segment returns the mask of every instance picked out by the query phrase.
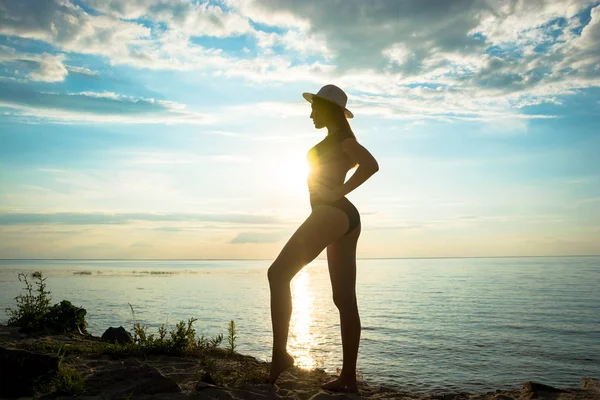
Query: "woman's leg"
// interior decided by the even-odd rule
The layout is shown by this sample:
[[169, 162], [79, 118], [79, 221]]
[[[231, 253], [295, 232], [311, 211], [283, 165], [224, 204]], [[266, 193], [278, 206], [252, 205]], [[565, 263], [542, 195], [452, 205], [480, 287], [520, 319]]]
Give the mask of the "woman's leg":
[[348, 230], [349, 223], [346, 214], [336, 208], [328, 206], [320, 206], [314, 208], [313, 212], [291, 237], [269, 269], [268, 274], [271, 296], [271, 313], [273, 333], [273, 351], [270, 378], [270, 382], [274, 383], [283, 370], [293, 364], [293, 359], [288, 355], [286, 350], [292, 307], [290, 284], [293, 277], [307, 264], [319, 255], [328, 245], [341, 237]]
[[335, 391], [357, 392], [356, 373], [356, 368], [361, 329], [361, 325], [358, 311], [356, 295], [356, 248], [361, 229], [360, 225], [350, 233], [328, 246], [327, 253], [329, 270], [333, 293], [333, 300], [340, 313], [340, 319], [343, 353], [343, 364], [341, 373], [339, 378], [323, 385], [323, 389]]

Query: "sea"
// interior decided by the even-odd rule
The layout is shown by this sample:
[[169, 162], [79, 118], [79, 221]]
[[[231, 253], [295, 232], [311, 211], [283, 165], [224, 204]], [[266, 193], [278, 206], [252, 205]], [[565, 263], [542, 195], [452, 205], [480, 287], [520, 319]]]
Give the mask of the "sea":
[[[389, 259], [358, 259], [357, 294], [362, 327], [358, 364], [359, 375], [369, 384], [392, 386], [398, 389], [423, 394], [457, 392], [482, 393], [499, 389], [515, 389], [528, 380], [563, 388], [580, 387], [582, 377], [600, 378], [600, 256], [573, 257]], [[162, 324], [171, 327], [179, 321], [194, 318], [197, 336], [213, 337], [219, 334], [227, 335], [229, 322], [233, 320], [237, 329], [237, 352], [270, 361], [271, 327], [267, 273], [270, 260], [0, 260], [0, 321], [5, 322], [9, 316], [2, 311], [15, 306], [14, 297], [25, 292], [17, 274], [43, 271], [53, 304], [65, 299], [87, 310], [88, 332], [99, 336], [109, 327], [122, 326], [131, 331], [135, 321], [145, 325], [155, 333]], [[326, 260], [315, 260], [301, 271], [292, 281], [293, 309], [288, 348], [300, 368], [320, 368], [334, 374], [341, 367], [342, 357], [339, 315], [333, 303]]]

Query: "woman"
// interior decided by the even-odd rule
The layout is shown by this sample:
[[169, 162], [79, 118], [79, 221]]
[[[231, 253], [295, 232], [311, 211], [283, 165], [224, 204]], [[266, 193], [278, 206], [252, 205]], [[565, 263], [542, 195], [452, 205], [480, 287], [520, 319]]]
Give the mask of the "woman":
[[[325, 85], [317, 94], [303, 93], [303, 97], [312, 104], [310, 117], [317, 129], [327, 127], [327, 136], [307, 153], [311, 170], [308, 179], [308, 184], [312, 213], [291, 237], [269, 269], [268, 273], [271, 295], [271, 312], [273, 331], [273, 349], [270, 382], [274, 383], [282, 372], [295, 362], [286, 349], [292, 306], [290, 284], [292, 278], [326, 248], [334, 303], [339, 308], [343, 351], [343, 366], [339, 378], [322, 386], [325, 390], [357, 392], [356, 365], [361, 329], [355, 290], [356, 272], [356, 248], [361, 229], [359, 213], [345, 196], [363, 183], [378, 170], [378, 164], [372, 155], [358, 143], [346, 119], [354, 116], [346, 109], [347, 95], [335, 85]], [[346, 173], [357, 164], [358, 168], [349, 180], [345, 182]]]

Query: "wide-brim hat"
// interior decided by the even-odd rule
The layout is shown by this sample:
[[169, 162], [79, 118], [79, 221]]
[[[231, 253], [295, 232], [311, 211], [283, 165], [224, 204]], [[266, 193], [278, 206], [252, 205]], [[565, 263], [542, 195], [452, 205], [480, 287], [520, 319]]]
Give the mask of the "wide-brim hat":
[[305, 92], [301, 95], [309, 102], [312, 103], [314, 96], [337, 105], [343, 109], [345, 115], [347, 119], [353, 118], [353, 113], [346, 108], [347, 100], [347, 96], [343, 90], [336, 86], [331, 84], [329, 84], [322, 87], [316, 94]]

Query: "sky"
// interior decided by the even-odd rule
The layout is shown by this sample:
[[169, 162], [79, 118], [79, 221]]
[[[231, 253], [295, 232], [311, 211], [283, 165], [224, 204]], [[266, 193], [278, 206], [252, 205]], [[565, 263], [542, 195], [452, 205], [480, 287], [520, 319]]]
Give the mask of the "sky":
[[348, 93], [348, 108], [356, 115], [350, 122], [359, 142], [377, 158], [381, 170], [348, 196], [361, 212], [363, 228], [358, 247], [359, 258], [524, 256], [600, 254], [600, 1], [574, 0], [436, 0], [422, 1], [370, 0], [231, 0], [209, 1], [169, 0], [1, 0], [0, 5], [0, 258], [62, 258], [269, 259], [275, 257], [292, 233], [310, 213], [306, 183], [306, 152], [327, 133], [312, 126], [309, 104], [302, 97], [303, 92], [315, 93], [325, 84], [336, 84]]

